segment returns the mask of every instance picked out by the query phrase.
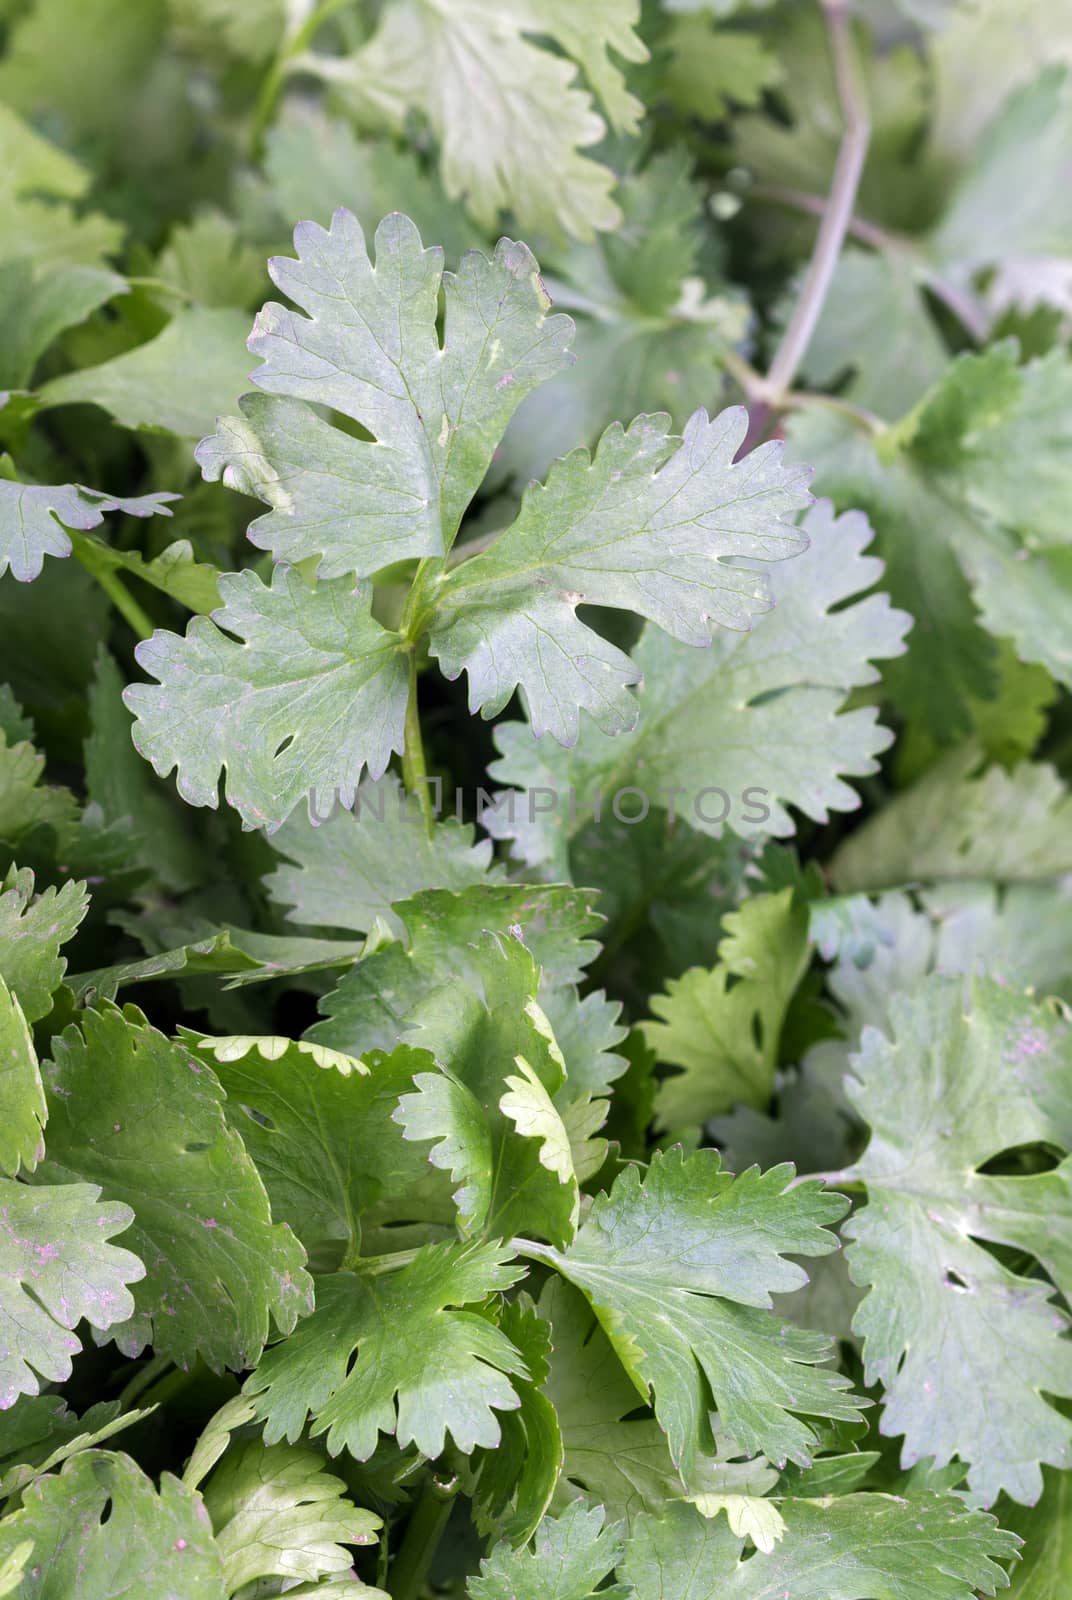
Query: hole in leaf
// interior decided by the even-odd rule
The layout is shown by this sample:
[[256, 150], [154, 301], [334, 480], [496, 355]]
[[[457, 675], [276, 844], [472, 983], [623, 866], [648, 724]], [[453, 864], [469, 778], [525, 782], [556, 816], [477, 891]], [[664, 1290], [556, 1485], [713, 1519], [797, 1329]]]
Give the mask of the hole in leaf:
[[277, 759], [290, 748], [294, 741], [294, 734], [288, 734], [280, 741], [273, 754], [273, 759]]
[[943, 1277], [943, 1282], [950, 1287], [966, 1293], [970, 1286], [965, 1282], [955, 1270], [947, 1268]]

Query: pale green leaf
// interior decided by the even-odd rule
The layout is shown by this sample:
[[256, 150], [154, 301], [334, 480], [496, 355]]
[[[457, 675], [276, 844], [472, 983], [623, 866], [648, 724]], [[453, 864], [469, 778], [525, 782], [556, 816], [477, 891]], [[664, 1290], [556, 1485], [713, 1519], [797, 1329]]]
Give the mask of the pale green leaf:
[[[0, 1408], [10, 1408], [20, 1394], [38, 1394], [41, 1383], [65, 1381], [72, 1372], [72, 1358], [83, 1346], [72, 1331], [84, 1317], [101, 1332], [130, 1317], [134, 1304], [128, 1285], [144, 1278], [146, 1270], [138, 1256], [109, 1242], [112, 1236], [130, 1228], [133, 1214], [128, 1206], [106, 1198], [100, 1205], [101, 1190], [93, 1184], [74, 1183], [43, 1189], [3, 1178], [0, 1187]], [[127, 1232], [127, 1243], [137, 1245], [133, 1235]]]
[[702, 409], [692, 416], [680, 441], [670, 437], [666, 418], [639, 416], [627, 430], [615, 423], [605, 432], [593, 457], [582, 448], [552, 468], [545, 485], [529, 485], [516, 521], [488, 549], [457, 568], [440, 586], [430, 648], [448, 679], [468, 673], [470, 710], [490, 718], [502, 710], [517, 687], [523, 691], [535, 737], [550, 733], [563, 745], [576, 743], [583, 708], [606, 736], [632, 729], [640, 711], [627, 687], [641, 678], [637, 664], [576, 618], [576, 606], [585, 603], [635, 611], [684, 644], [706, 646], [721, 629], [746, 630], [771, 604], [764, 579], [754, 568], [729, 564], [732, 557], [777, 562], [807, 547], [792, 517], [809, 499], [804, 471], [784, 468], [779, 444], [763, 445], [735, 464], [747, 423], [743, 409], [733, 408], [710, 420]]
[[965, 1508], [956, 1497], [917, 1493], [908, 1497], [862, 1494], [819, 1500], [784, 1500], [780, 1507], [787, 1531], [771, 1552], [757, 1551], [743, 1561], [743, 1544], [722, 1519], [706, 1522], [694, 1509], [679, 1505], [640, 1518], [620, 1573], [631, 1585], [635, 1600], [803, 1600], [970, 1600], [977, 1594], [992, 1596], [1008, 1584], [1004, 1564], [1016, 1556], [1017, 1539], [998, 1528], [993, 1518]]
[[941, 1468], [955, 1455], [968, 1466], [968, 1486], [977, 1499], [989, 1505], [1000, 1490], [1031, 1504], [1042, 1491], [1040, 1462], [1067, 1467], [1072, 1458], [1072, 1424], [1044, 1398], [1072, 1396], [1072, 1357], [1050, 1284], [1017, 1271], [982, 1246], [987, 1241], [1036, 1257], [1065, 1294], [1072, 1285], [1072, 1161], [1028, 1176], [989, 1175], [978, 1170], [1003, 1151], [1039, 1142], [1067, 1151], [1072, 1141], [1072, 1041], [1066, 1020], [991, 981], [930, 978], [890, 1002], [888, 1034], [866, 1030], [848, 1090], [858, 1113], [871, 1127], [871, 1143], [851, 1173], [867, 1182], [868, 1202], [845, 1226], [852, 1277], [870, 1289], [853, 1322], [863, 1338], [867, 1380], [884, 1386], [883, 1433], [904, 1436], [901, 1458], [905, 1468], [927, 1455]]
[[751, 633], [717, 632], [707, 651], [689, 650], [652, 629], [646, 630], [633, 656], [634, 669], [645, 681], [637, 696], [640, 723], [635, 733], [612, 740], [588, 725], [572, 753], [534, 744], [527, 727], [506, 723], [495, 735], [502, 754], [491, 775], [528, 792], [528, 797], [506, 793], [481, 819], [496, 837], [516, 838], [518, 853], [530, 864], [560, 863], [570, 838], [617, 797], [626, 816], [660, 804], [704, 834], [791, 834], [790, 804], [817, 821], [860, 803], [845, 777], [873, 772], [876, 756], [891, 740], [869, 709], [842, 710], [849, 688], [875, 681], [873, 658], [900, 654], [909, 618], [890, 609], [885, 595], [872, 595], [852, 605], [843, 604], [879, 579], [882, 564], [862, 554], [871, 536], [865, 520], [855, 515], [833, 519], [827, 506], [817, 506], [802, 523], [811, 548], [771, 574], [775, 609], [756, 619]]
[[995, 880], [1004, 883], [1038, 880], [1072, 871], [1072, 797], [1051, 765], [1022, 762], [1009, 773], [999, 766], [986, 766], [982, 752], [971, 743], [953, 751], [860, 827], [838, 850], [831, 865], [832, 879], [840, 890], [879, 889], [921, 880]]
[[0, 976], [19, 1002], [27, 1022], [34, 1024], [49, 1013], [53, 993], [62, 983], [67, 963], [59, 954], [60, 946], [73, 937], [89, 907], [84, 883], [70, 881], [58, 889], [51, 886], [35, 897], [32, 871], [12, 869], [0, 883]]
[[[226, 417], [196, 452], [204, 474], [266, 501], [274, 509], [251, 525], [248, 536], [277, 560], [319, 559], [319, 577], [364, 576], [407, 557], [442, 556], [448, 549], [509, 419], [525, 394], [561, 367], [572, 326], [567, 318], [546, 316], [550, 303], [527, 247], [503, 239], [491, 259], [472, 251], [445, 281], [447, 308], [442, 347], [437, 332], [438, 298], [444, 279], [441, 249], [425, 249], [412, 221], [394, 213], [377, 227], [372, 260], [356, 216], [340, 208], [327, 229], [308, 221], [294, 231], [296, 258], [275, 257], [269, 265], [273, 281], [306, 315], [271, 301], [257, 317], [248, 348], [264, 362], [251, 376], [264, 393], [243, 398], [243, 417]], [[330, 406], [372, 434], [371, 443], [326, 422], [307, 402]]]
[[140, 518], [156, 515], [171, 516], [167, 503], [179, 497], [169, 492], [125, 499], [109, 497], [101, 492], [72, 484], [50, 487], [27, 484], [0, 477], [0, 577], [9, 570], [14, 578], [25, 583], [40, 574], [45, 556], [69, 557], [72, 543], [65, 529], [92, 529], [101, 525], [105, 513], [116, 511]]
[[267, 1445], [255, 1438], [232, 1445], [205, 1485], [203, 1495], [222, 1558], [226, 1591], [230, 1596], [260, 1579], [311, 1580], [351, 1570], [352, 1558], [345, 1546], [373, 1544], [382, 1519], [349, 1503], [344, 1483], [325, 1469], [321, 1453], [312, 1447], [283, 1444]]
[[14, 1178], [21, 1166], [31, 1172], [44, 1153], [43, 1132], [47, 1111], [37, 1058], [30, 1032], [18, 1001], [0, 977], [0, 1170]]
[[402, 751], [408, 673], [397, 635], [386, 631], [370, 614], [370, 591], [355, 591], [345, 578], [312, 589], [294, 569], [277, 569], [270, 589], [250, 569], [220, 579], [222, 604], [213, 621], [195, 617], [184, 638], [160, 631], [137, 649], [138, 662], [161, 682], [131, 685], [124, 699], [135, 715], [135, 746], [162, 777], [177, 767], [178, 791], [189, 804], [216, 806], [222, 768], [226, 771], [226, 797], [250, 826], [278, 826], [307, 795], [313, 816], [327, 817], [336, 801], [352, 806], [365, 767], [374, 780], [382, 775], [393, 751]]
[[49, 381], [37, 393], [43, 409], [83, 402], [101, 407], [125, 428], [171, 433], [186, 439], [197, 439], [208, 432], [220, 414], [232, 409], [248, 380], [250, 363], [245, 344], [249, 321], [239, 309], [194, 307], [180, 310], [165, 328], [148, 342], [96, 366], [83, 368]]
[[10, 1592], [20, 1600], [144, 1600], [226, 1600], [221, 1559], [198, 1495], [165, 1473], [158, 1491], [129, 1456], [101, 1451], [85, 1451], [68, 1463], [61, 1474], [42, 1478], [26, 1490], [22, 1508], [0, 1522], [0, 1559], [6, 1558], [22, 1540], [33, 1539], [33, 1563], [20, 1586]]

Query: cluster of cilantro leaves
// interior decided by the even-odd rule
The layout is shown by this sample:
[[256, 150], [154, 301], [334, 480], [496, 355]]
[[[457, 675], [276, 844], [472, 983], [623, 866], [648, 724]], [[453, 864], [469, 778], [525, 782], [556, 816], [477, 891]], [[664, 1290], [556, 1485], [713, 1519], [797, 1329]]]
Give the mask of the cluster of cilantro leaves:
[[[1072, 1581], [1072, 291], [1072, 29], [1040, 0], [223, 0], [1, 0], [0, 69], [0, 1595], [31, 1600], [973, 1600], [1066, 1600]], [[820, 295], [816, 229], [844, 191], [846, 74], [867, 111], [868, 143], [845, 237]], [[784, 387], [762, 380], [797, 349]]]

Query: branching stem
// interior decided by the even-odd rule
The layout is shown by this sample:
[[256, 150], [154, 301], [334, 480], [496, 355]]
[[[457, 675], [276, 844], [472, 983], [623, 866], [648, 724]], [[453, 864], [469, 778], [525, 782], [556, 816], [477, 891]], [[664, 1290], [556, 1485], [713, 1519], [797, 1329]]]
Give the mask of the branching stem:
[[744, 455], [765, 436], [772, 412], [780, 408], [805, 354], [821, 314], [853, 215], [859, 184], [870, 141], [870, 125], [864, 89], [855, 58], [846, 0], [822, 0], [844, 129], [837, 155], [829, 198], [823, 211], [815, 245], [794, 309], [771, 363], [767, 378], [769, 398], [759, 400], [752, 409], [747, 437], [740, 453]]
[[149, 640], [155, 631], [155, 625], [150, 617], [131, 595], [118, 575], [106, 559], [98, 559], [90, 541], [78, 540], [74, 542], [74, 553], [81, 564], [93, 577], [140, 640]]

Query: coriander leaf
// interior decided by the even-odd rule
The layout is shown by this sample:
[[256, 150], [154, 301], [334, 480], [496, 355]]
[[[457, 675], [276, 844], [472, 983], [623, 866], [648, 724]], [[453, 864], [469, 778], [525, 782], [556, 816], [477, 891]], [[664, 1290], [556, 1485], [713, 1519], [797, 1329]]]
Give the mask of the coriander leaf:
[[989, 1504], [1003, 1488], [1014, 1499], [1033, 1504], [1042, 1490], [1040, 1462], [1066, 1466], [1072, 1458], [1072, 1425], [1043, 1396], [1072, 1396], [1072, 1361], [1049, 1283], [1014, 1270], [983, 1246], [988, 1241], [1035, 1257], [1065, 1293], [1072, 1287], [1068, 1241], [1072, 1202], [1072, 1162], [1029, 1176], [992, 1176], [979, 1170], [1001, 1151], [1038, 1142], [1068, 1150], [1072, 1144], [1071, 1051], [1068, 1025], [1051, 1011], [988, 980], [929, 978], [890, 1001], [889, 1034], [866, 1030], [848, 1089], [856, 1109], [871, 1127], [871, 1142], [851, 1173], [867, 1181], [869, 1203], [844, 1226], [852, 1279], [870, 1289], [852, 1324], [863, 1337], [867, 1382], [884, 1384], [883, 1434], [904, 1434], [903, 1466], [930, 1455], [940, 1468], [956, 1455], [968, 1465], [968, 1485], [975, 1498]]
[[494, 459], [492, 473], [512, 478], [518, 486], [545, 474], [553, 461], [580, 444], [593, 445], [610, 422], [645, 410], [669, 412], [675, 429], [681, 428], [698, 407], [710, 403], [719, 390], [718, 362], [728, 346], [745, 336], [747, 309], [742, 299], [719, 282], [709, 286], [697, 273], [702, 245], [711, 243], [705, 226], [703, 193], [691, 176], [692, 161], [685, 149], [656, 152], [641, 171], [623, 176], [616, 191], [624, 219], [621, 230], [599, 236], [593, 243], [550, 252], [548, 286], [555, 304], [575, 316], [574, 363], [524, 399]]
[[1003, 1511], [1003, 1523], [1024, 1540], [1022, 1559], [1013, 1570], [1009, 1600], [1062, 1600], [1072, 1573], [1068, 1532], [1072, 1529], [1072, 1480], [1067, 1473], [1058, 1474], [1051, 1471], [1045, 1474], [1045, 1491], [1037, 1505], [1029, 1509], [1009, 1507]]
[[394, 0], [368, 43], [348, 58], [309, 53], [301, 61], [345, 97], [362, 123], [401, 132], [410, 107], [423, 111], [439, 139], [442, 181], [450, 199], [464, 198], [473, 216], [491, 231], [502, 208], [511, 209], [529, 230], [591, 238], [593, 230], [615, 228], [621, 216], [610, 195], [614, 180], [611, 170], [579, 152], [602, 139], [606, 126], [592, 108], [591, 97], [576, 87], [574, 62], [528, 42], [526, 32], [550, 36], [583, 61], [612, 118], [635, 128], [639, 107], [604, 54], [608, 42], [634, 60], [646, 58], [646, 50], [630, 27], [638, 12], [635, 0], [601, 0], [582, 14], [561, 0], [463, 0], [446, 11], [427, 0]]
[[156, 515], [171, 516], [166, 503], [180, 497], [170, 493], [152, 494], [131, 498], [115, 498], [75, 484], [47, 487], [12, 481], [0, 476], [0, 577], [9, 570], [16, 580], [28, 582], [39, 576], [46, 556], [68, 557], [71, 553], [71, 541], [64, 527], [89, 530], [100, 525], [106, 512], [117, 511], [140, 518]]
[[790, 1002], [809, 960], [807, 909], [795, 902], [792, 888], [775, 895], [752, 895], [722, 921], [725, 935], [719, 947], [719, 964], [709, 971], [695, 967], [669, 984], [665, 994], [651, 997], [651, 1008], [658, 1021], [641, 1024], [645, 1040], [659, 1060], [683, 1069], [680, 1073], [662, 1081], [656, 1093], [656, 1123], [664, 1129], [700, 1124], [740, 1103], [762, 1108], [770, 1099], [778, 1057], [780, 1031]]
[[21, 1585], [11, 1592], [20, 1600], [62, 1600], [77, 1594], [80, 1600], [171, 1600], [180, 1592], [184, 1600], [226, 1600], [221, 1561], [199, 1497], [165, 1472], [159, 1491], [127, 1455], [87, 1450], [70, 1461], [59, 1475], [44, 1476], [26, 1490], [21, 1509], [0, 1521], [0, 1559], [7, 1557], [22, 1539], [33, 1540], [33, 1566]]
[[[909, 618], [891, 609], [884, 595], [872, 595], [850, 606], [842, 603], [879, 579], [881, 564], [862, 554], [871, 537], [865, 519], [851, 514], [835, 519], [826, 505], [813, 507], [801, 526], [810, 548], [770, 576], [776, 609], [756, 619], [751, 633], [717, 633], [707, 651], [692, 651], [652, 629], [646, 630], [632, 659], [645, 684], [638, 694], [639, 728], [613, 740], [586, 725], [573, 753], [535, 744], [524, 725], [508, 723], [495, 732], [502, 758], [491, 768], [492, 776], [529, 792], [527, 813], [508, 792], [482, 818], [495, 837], [519, 838], [526, 863], [560, 862], [567, 842], [607, 799], [637, 791], [650, 804], [670, 802], [690, 827], [719, 837], [725, 825], [735, 833], [789, 835], [795, 827], [786, 807], [792, 803], [817, 821], [859, 804], [845, 777], [874, 771], [875, 757], [891, 740], [868, 709], [841, 710], [850, 687], [876, 681], [872, 658], [900, 653]], [[552, 803], [535, 806], [532, 797], [543, 790]]]
[[310, 1580], [350, 1571], [353, 1557], [343, 1546], [372, 1544], [382, 1519], [349, 1503], [344, 1482], [325, 1470], [321, 1453], [312, 1447], [283, 1444], [266, 1445], [259, 1439], [246, 1439], [232, 1446], [209, 1479], [202, 1493], [223, 1562], [225, 1590], [231, 1596], [259, 1579]]
[[664, 78], [665, 94], [678, 111], [710, 121], [720, 116], [719, 100], [728, 105], [754, 107], [761, 103], [764, 93], [780, 83], [784, 74], [778, 58], [759, 35], [713, 26], [707, 18], [682, 16], [672, 24], [663, 44], [669, 55]]
[[35, 898], [33, 872], [13, 868], [0, 883], [0, 977], [19, 1002], [27, 1022], [33, 1024], [48, 1015], [52, 996], [63, 980], [67, 962], [58, 954], [60, 946], [73, 937], [89, 907], [84, 883], [68, 882], [58, 889], [51, 887]]
[[482, 992], [482, 936], [491, 933], [504, 942], [521, 939], [541, 968], [541, 993], [576, 982], [599, 948], [586, 936], [598, 927], [598, 916], [589, 905], [587, 892], [564, 885], [487, 884], [460, 891], [424, 890], [393, 907], [406, 935], [406, 943], [373, 941], [320, 1006], [326, 1017], [310, 1031], [309, 1038], [358, 1057], [371, 1048], [390, 1050], [407, 1035], [415, 1006], [440, 989], [457, 990], [460, 979]]
[[359, 1461], [368, 1460], [381, 1432], [394, 1435], [400, 1450], [413, 1443], [429, 1459], [442, 1454], [448, 1432], [460, 1451], [497, 1447], [501, 1433], [495, 1411], [516, 1409], [519, 1402], [508, 1375], [526, 1376], [525, 1365], [506, 1337], [480, 1311], [461, 1309], [513, 1284], [522, 1270], [509, 1264], [511, 1252], [499, 1243], [446, 1243], [423, 1247], [411, 1263], [381, 1276], [342, 1272], [316, 1280], [317, 1309], [286, 1340], [268, 1350], [243, 1390], [256, 1400], [257, 1417], [265, 1419], [265, 1441], [296, 1440], [309, 1419], [313, 1436], [324, 1434], [331, 1455], [345, 1449]]
[[[1072, 213], [1065, 181], [1064, 157], [1072, 131], [1072, 71], [1056, 64], [1046, 67], [1035, 79], [1014, 90], [985, 128], [955, 186], [944, 216], [927, 241], [928, 251], [949, 276], [967, 285], [982, 268], [997, 266], [997, 282], [989, 285], [988, 296], [999, 305], [1013, 282], [1021, 302], [1030, 306], [1044, 283], [1046, 263], [1072, 252]], [[1000, 230], [993, 227], [995, 216], [1003, 219]]]
[[438, 822], [430, 836], [412, 801], [392, 775], [385, 775], [377, 784], [365, 780], [359, 787], [352, 809], [337, 810], [325, 821], [315, 826], [304, 817], [293, 815], [271, 839], [272, 849], [284, 860], [265, 880], [271, 901], [286, 909], [289, 922], [366, 933], [381, 916], [396, 935], [403, 928], [390, 906], [424, 889], [460, 890], [500, 880], [503, 870], [492, 865], [489, 840], [474, 841], [474, 829], [448, 818]]
[[536, 738], [549, 731], [562, 745], [576, 743], [583, 708], [607, 736], [632, 729], [640, 711], [627, 687], [641, 678], [634, 662], [575, 617], [581, 602], [636, 611], [685, 644], [707, 646], [720, 626], [742, 631], [772, 603], [757, 571], [727, 564], [732, 557], [779, 561], [807, 547], [791, 516], [809, 501], [804, 470], [784, 468], [779, 444], [763, 445], [735, 464], [747, 423], [743, 408], [733, 408], [712, 419], [701, 409], [688, 421], [681, 441], [670, 437], [667, 418], [640, 416], [626, 429], [614, 423], [604, 434], [593, 456], [581, 448], [553, 467], [545, 484], [527, 487], [517, 519], [490, 547], [446, 576], [440, 586], [429, 647], [449, 679], [468, 673], [470, 711], [497, 716], [518, 686], [523, 690]]
[[172, 229], [166, 246], [157, 259], [155, 271], [158, 279], [198, 305], [213, 307], [233, 306], [245, 309], [263, 298], [265, 286], [264, 264], [259, 250], [243, 241], [238, 224], [221, 212], [209, 209]]
[[160, 631], [135, 651], [140, 665], [161, 681], [128, 687], [124, 700], [135, 716], [135, 746], [162, 777], [177, 768], [178, 791], [189, 804], [216, 807], [221, 767], [226, 771], [226, 797], [249, 826], [278, 826], [307, 794], [312, 815], [328, 816], [336, 800], [352, 805], [363, 769], [375, 780], [382, 775], [393, 751], [402, 751], [408, 673], [398, 635], [386, 631], [370, 614], [371, 591], [355, 591], [345, 579], [311, 588], [295, 569], [279, 568], [269, 589], [249, 569], [220, 579], [222, 604], [213, 621], [194, 617], [184, 638]]
[[395, 1117], [408, 1141], [438, 1140], [427, 1156], [435, 1167], [447, 1169], [461, 1186], [455, 1196], [462, 1233], [506, 1238], [523, 1228], [564, 1247], [572, 1237], [578, 1216], [579, 1195], [569, 1136], [551, 1096], [563, 1086], [565, 1066], [548, 1023], [536, 1000], [539, 973], [530, 953], [517, 939], [498, 940], [486, 935], [475, 954], [481, 989], [449, 981], [420, 1000], [410, 1014], [406, 1041], [430, 1051], [440, 1072], [416, 1074], [414, 1094], [401, 1097]]
[[[892, 252], [867, 253], [851, 248], [843, 253], [802, 367], [809, 383], [824, 389], [838, 383], [840, 394], [881, 417], [897, 418], [910, 409], [943, 374], [948, 364], [948, 351], [921, 297], [921, 281], [912, 264]], [[839, 382], [851, 373], [849, 384]]]
[[31, 1172], [44, 1153], [43, 1132], [47, 1111], [37, 1058], [30, 1032], [18, 1001], [0, 977], [0, 1171], [11, 1177], [16, 1176], [20, 1166]]
[[988, 767], [978, 746], [969, 744], [953, 751], [927, 771], [913, 786], [894, 797], [838, 848], [830, 868], [834, 882], [841, 891], [891, 887], [917, 879], [952, 880], [995, 879], [1001, 883], [1045, 879], [1072, 870], [1072, 797], [1051, 765], [1022, 762], [1009, 773], [997, 765]]
[[561, 1278], [550, 1277], [541, 1295], [538, 1308], [552, 1325], [552, 1344], [545, 1393], [556, 1409], [564, 1448], [563, 1472], [565, 1489], [586, 1494], [590, 1503], [603, 1505], [610, 1517], [630, 1522], [641, 1507], [659, 1508], [666, 1500], [679, 1497], [683, 1490], [669, 1453], [666, 1435], [654, 1417], [630, 1417], [637, 1408], [637, 1391], [585, 1297]]
[[772, 1293], [800, 1287], [807, 1275], [781, 1254], [823, 1255], [834, 1246], [823, 1225], [843, 1215], [845, 1203], [810, 1184], [788, 1189], [792, 1169], [786, 1165], [762, 1174], [754, 1168], [734, 1179], [722, 1171], [718, 1152], [705, 1149], [687, 1157], [676, 1146], [665, 1154], [656, 1152], [643, 1183], [635, 1166], [624, 1169], [609, 1194], [600, 1194], [567, 1252], [527, 1246], [584, 1291], [642, 1399], [651, 1397], [684, 1484], [701, 1486], [702, 1465], [712, 1446], [706, 1399], [708, 1385], [723, 1425], [743, 1451], [808, 1465], [816, 1435], [794, 1414], [854, 1418], [861, 1402], [843, 1392], [850, 1383], [835, 1372], [809, 1370], [829, 1353], [827, 1340], [781, 1323], [766, 1312]]
[[787, 1594], [794, 1600], [971, 1600], [976, 1593], [990, 1596], [1008, 1584], [1003, 1563], [1016, 1556], [1018, 1541], [983, 1513], [965, 1508], [954, 1496], [916, 1493], [904, 1498], [866, 1493], [819, 1500], [783, 1500], [779, 1505], [786, 1524], [785, 1536], [769, 1553], [757, 1552], [742, 1562], [744, 1540], [733, 1535], [723, 1519], [706, 1520], [690, 1507], [670, 1504], [661, 1513], [644, 1514], [638, 1521], [620, 1570], [637, 1600], [783, 1600]]
[[475, 1465], [474, 1506], [477, 1528], [486, 1536], [494, 1536], [515, 1545], [528, 1542], [547, 1511], [563, 1465], [563, 1441], [556, 1411], [544, 1390], [547, 1377], [551, 1331], [526, 1294], [503, 1304], [498, 1324], [524, 1359], [529, 1376], [515, 1376], [514, 1386], [520, 1401], [518, 1409], [501, 1415], [502, 1438], [497, 1448], [482, 1453]]
[[[217, 433], [197, 448], [204, 475], [267, 501], [274, 509], [251, 525], [248, 537], [281, 561], [319, 557], [318, 577], [364, 577], [397, 560], [445, 555], [510, 417], [523, 396], [564, 364], [570, 319], [546, 316], [550, 304], [528, 248], [502, 239], [491, 261], [476, 251], [463, 257], [457, 274], [443, 274], [442, 250], [424, 248], [414, 223], [397, 213], [383, 219], [375, 233], [373, 265], [357, 218], [341, 208], [328, 229], [302, 222], [293, 235], [298, 258], [276, 257], [269, 265], [274, 282], [307, 316], [271, 302], [259, 313], [248, 348], [264, 362], [252, 375], [263, 394], [244, 397], [241, 418], [224, 418]], [[308, 403], [330, 406], [371, 433], [370, 443], [324, 421]], [[435, 325], [441, 284], [448, 301], [442, 348]]]
[[114, 1336], [130, 1354], [151, 1341], [156, 1352], [187, 1366], [198, 1354], [214, 1370], [252, 1365], [266, 1341], [271, 1317], [282, 1330], [290, 1330], [312, 1299], [302, 1250], [288, 1228], [272, 1223], [268, 1200], [255, 1165], [223, 1115], [223, 1093], [210, 1070], [150, 1026], [135, 1008], [83, 1012], [82, 1031], [72, 1026], [53, 1042], [54, 1058], [44, 1069], [50, 1116], [47, 1160], [38, 1168], [35, 1181], [54, 1185], [74, 1176], [98, 1180], [107, 1199], [124, 1200], [135, 1213], [129, 1240], [146, 1261], [147, 1273], [135, 1296], [136, 1316]]
[[226, 1092], [225, 1114], [255, 1163], [267, 1191], [274, 1219], [287, 1223], [310, 1252], [327, 1241], [341, 1241], [355, 1253], [361, 1242], [361, 1216], [380, 1201], [402, 1199], [416, 1191], [426, 1167], [418, 1152], [408, 1149], [391, 1117], [401, 1093], [412, 1087], [414, 1074], [433, 1063], [425, 1052], [400, 1046], [387, 1057], [376, 1051], [359, 1060], [314, 1043], [273, 1037], [211, 1038], [184, 1031], [184, 1043], [212, 1068]]
[[188, 439], [204, 436], [220, 414], [232, 408], [248, 379], [249, 364], [245, 349], [247, 315], [234, 308], [191, 307], [179, 311], [161, 332], [147, 342], [96, 366], [87, 367], [50, 380], [37, 393], [42, 409], [84, 402], [101, 407], [126, 428], [170, 433]]
[[22, 1493], [27, 1485], [44, 1474], [52, 1472], [70, 1458], [107, 1440], [151, 1415], [155, 1408], [121, 1411], [117, 1401], [101, 1402], [91, 1407], [80, 1417], [68, 1409], [62, 1399], [53, 1394], [21, 1397], [14, 1409], [5, 1415], [10, 1427], [0, 1444], [0, 1453], [5, 1457], [0, 1482], [0, 1495], [9, 1498]]
[[466, 249], [484, 244], [480, 231], [446, 195], [434, 173], [427, 172], [414, 149], [397, 146], [392, 139], [359, 141], [349, 120], [328, 116], [316, 105], [291, 102], [283, 107], [277, 123], [268, 131], [263, 167], [268, 200], [279, 217], [280, 236], [297, 217], [310, 218], [327, 226], [338, 207], [345, 207], [367, 226], [396, 209], [412, 219], [423, 236], [439, 240], [449, 261], [456, 261]]
[[599, 1589], [599, 1595], [622, 1596], [627, 1592], [617, 1587], [607, 1590], [600, 1585], [624, 1552], [623, 1531], [619, 1523], [607, 1525], [603, 1507], [587, 1508], [582, 1501], [575, 1501], [557, 1517], [545, 1518], [536, 1530], [533, 1549], [515, 1549], [501, 1542], [481, 1564], [480, 1576], [471, 1580], [466, 1591], [471, 1600], [589, 1600]]
[[128, 293], [127, 281], [112, 271], [83, 264], [66, 263], [46, 264], [37, 268], [24, 256], [6, 262], [0, 245], [0, 388], [23, 389], [29, 385], [39, 361], [61, 332], [80, 323], [114, 297]]
[[49, 829], [55, 840], [57, 850], [69, 855], [77, 833], [78, 804], [70, 790], [40, 783], [46, 761], [29, 742], [8, 745], [4, 734], [0, 731], [0, 839], [5, 859], [0, 864], [7, 865], [11, 856], [23, 853], [24, 841], [39, 829]]
[[19, 1394], [37, 1394], [41, 1388], [37, 1374], [47, 1382], [65, 1381], [72, 1372], [72, 1358], [83, 1346], [71, 1331], [85, 1317], [97, 1330], [107, 1330], [131, 1315], [134, 1303], [128, 1285], [142, 1279], [146, 1272], [138, 1256], [107, 1241], [130, 1227], [133, 1213], [124, 1203], [98, 1203], [102, 1191], [93, 1184], [71, 1183], [44, 1190], [4, 1178], [0, 1179], [0, 1410], [13, 1406]]

